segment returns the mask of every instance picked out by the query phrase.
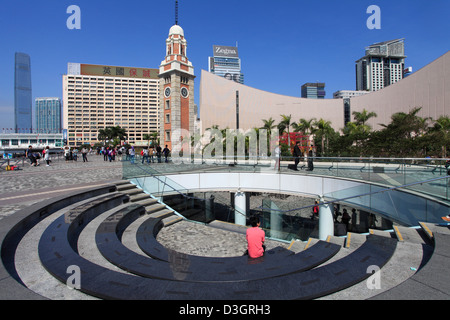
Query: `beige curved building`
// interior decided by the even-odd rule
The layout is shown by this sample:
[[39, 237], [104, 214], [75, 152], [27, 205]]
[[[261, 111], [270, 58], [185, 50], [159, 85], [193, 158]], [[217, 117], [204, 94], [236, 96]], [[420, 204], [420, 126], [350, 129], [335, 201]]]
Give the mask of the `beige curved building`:
[[[308, 119], [315, 118], [330, 121], [335, 131], [344, 128], [344, 99], [308, 99], [281, 95], [264, 91], [246, 86], [223, 78], [202, 70], [200, 89], [200, 112], [201, 132], [215, 124], [222, 128], [229, 128], [233, 129], [237, 127], [236, 104], [238, 91], [239, 117], [239, 128], [246, 129], [263, 126], [263, 119], [274, 118], [277, 124], [281, 119], [282, 114], [292, 116], [292, 121], [296, 122], [302, 118]], [[440, 115], [450, 115], [450, 51], [441, 57], [414, 73], [398, 82], [378, 91], [350, 99], [350, 112], [366, 110], [375, 112], [379, 115], [368, 122], [375, 130], [380, 128], [380, 124], [390, 124], [391, 115], [397, 112], [408, 112], [415, 107], [422, 107], [419, 116], [437, 119]]]

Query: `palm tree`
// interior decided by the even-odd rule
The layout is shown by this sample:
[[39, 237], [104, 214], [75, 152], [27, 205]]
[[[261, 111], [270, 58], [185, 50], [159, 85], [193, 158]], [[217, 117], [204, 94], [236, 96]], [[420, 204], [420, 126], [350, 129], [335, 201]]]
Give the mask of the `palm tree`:
[[268, 133], [269, 137], [270, 136], [272, 129], [276, 128], [276, 125], [274, 124], [275, 120], [271, 117], [267, 120], [263, 119], [262, 122], [263, 120], [264, 126], [260, 128], [262, 129], [266, 129]]
[[358, 125], [366, 125], [366, 123], [370, 118], [377, 117], [377, 114], [374, 112], [369, 112], [365, 109], [364, 108], [362, 112], [355, 111], [352, 113], [354, 116], [355, 123]]
[[303, 118], [301, 118], [298, 123], [295, 122], [291, 124], [294, 129], [294, 132], [301, 132], [305, 134], [310, 134], [312, 131], [313, 126], [313, 122], [317, 119], [313, 118], [309, 119], [311, 120], [307, 120]]
[[442, 149], [442, 158], [446, 158], [447, 156], [447, 150], [446, 146], [450, 143], [449, 138], [450, 140], [450, 120], [449, 116], [441, 116], [436, 120], [435, 121], [434, 126], [429, 130], [431, 135], [433, 136], [433, 140], [440, 144]]
[[290, 133], [291, 119], [291, 115], [287, 116], [288, 115], [281, 115], [282, 119], [283, 120], [279, 123], [278, 127], [280, 131], [280, 136], [287, 128], [288, 140], [288, 145], [291, 146], [290, 139]]
[[148, 143], [147, 144], [147, 148], [149, 148], [150, 144], [150, 140], [152, 139], [152, 135], [150, 134], [143, 134], [143, 138], [145, 141], [146, 139]]
[[326, 155], [325, 154], [324, 149], [325, 151], [325, 140], [333, 131], [330, 120], [329, 122], [321, 118], [313, 123], [313, 127], [312, 131], [315, 136], [320, 136], [321, 138], [322, 156]]

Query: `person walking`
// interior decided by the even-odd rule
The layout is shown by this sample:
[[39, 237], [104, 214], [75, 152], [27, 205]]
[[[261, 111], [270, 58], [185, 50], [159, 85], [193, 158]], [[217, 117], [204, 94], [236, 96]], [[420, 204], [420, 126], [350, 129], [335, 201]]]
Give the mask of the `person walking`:
[[30, 165], [32, 166], [36, 166], [38, 165], [36, 157], [34, 155], [31, 144], [26, 151], [25, 157], [26, 156], [30, 161]]
[[48, 146], [44, 149], [45, 151], [44, 155], [44, 159], [46, 162], [46, 166], [50, 166], [50, 161], [51, 163], [50, 157], [49, 146]]
[[294, 170], [297, 171], [298, 171], [298, 165], [300, 161], [301, 153], [299, 146], [299, 141], [296, 141], [293, 152], [294, 160]]
[[83, 147], [81, 151], [83, 160], [83, 162], [88, 162], [87, 155], [88, 151], [86, 147]]
[[133, 145], [129, 151], [130, 161], [133, 165], [134, 164], [135, 156], [135, 150]]
[[144, 164], [145, 159], [148, 165], [149, 163], [149, 152], [148, 148], [144, 148], [142, 151], [142, 164]]
[[165, 144], [165, 148], [163, 149], [163, 153], [165, 158], [165, 162], [168, 163], [168, 157], [170, 153], [170, 151], [167, 144], [166, 146]]

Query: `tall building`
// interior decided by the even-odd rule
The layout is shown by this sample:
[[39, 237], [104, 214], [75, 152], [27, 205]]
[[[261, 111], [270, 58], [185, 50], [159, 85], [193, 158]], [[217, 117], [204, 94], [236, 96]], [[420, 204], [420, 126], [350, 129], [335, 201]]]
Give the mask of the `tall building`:
[[168, 37], [166, 41], [166, 54], [165, 58], [160, 65], [159, 71], [161, 99], [162, 103], [161, 108], [161, 119], [160, 140], [163, 147], [167, 144], [172, 151], [172, 143], [179, 140], [183, 129], [187, 132], [194, 133], [195, 112], [194, 107], [194, 69], [191, 62], [187, 59], [187, 42], [184, 36], [184, 31], [179, 25], [175, 24], [170, 28]]
[[36, 129], [37, 133], [62, 133], [61, 120], [61, 99], [52, 97], [48, 98], [47, 97], [43, 98], [35, 98], [35, 109], [36, 125]]
[[374, 44], [366, 48], [364, 57], [356, 61], [356, 90], [375, 91], [379, 90], [392, 84], [397, 82], [403, 78], [404, 66], [406, 56], [404, 50], [404, 39], [397, 39], [395, 40], [387, 41]]
[[77, 63], [68, 63], [68, 74], [63, 76], [63, 128], [67, 130], [67, 140], [69, 147], [84, 144], [95, 144], [98, 140], [99, 129], [117, 126], [125, 129], [128, 135], [128, 142], [137, 145], [147, 145], [147, 141], [142, 135], [160, 131], [159, 108], [160, 102], [158, 69], [83, 64]]
[[208, 71], [212, 73], [225, 78], [239, 83], [244, 84], [244, 76], [241, 71], [241, 61], [238, 54], [238, 47], [221, 46], [215, 45], [213, 47], [213, 57], [209, 57], [208, 66]]
[[23, 53], [15, 53], [15, 77], [14, 92], [15, 98], [14, 102], [15, 108], [15, 120], [14, 129], [16, 133], [28, 133], [32, 132], [32, 97], [31, 74], [31, 68], [30, 55]]
[[306, 83], [301, 86], [301, 98], [320, 99], [324, 99], [326, 94], [325, 89], [325, 83], [321, 83], [317, 82], [318, 83]]

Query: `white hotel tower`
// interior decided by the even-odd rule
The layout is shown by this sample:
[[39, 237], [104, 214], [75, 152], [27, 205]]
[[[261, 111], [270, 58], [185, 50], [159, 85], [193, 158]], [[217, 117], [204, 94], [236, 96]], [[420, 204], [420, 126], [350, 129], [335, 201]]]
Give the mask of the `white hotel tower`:
[[404, 54], [404, 39], [398, 39], [374, 44], [366, 48], [365, 56], [356, 61], [356, 90], [371, 91], [377, 91], [386, 87], [403, 79], [404, 62], [406, 57]]

